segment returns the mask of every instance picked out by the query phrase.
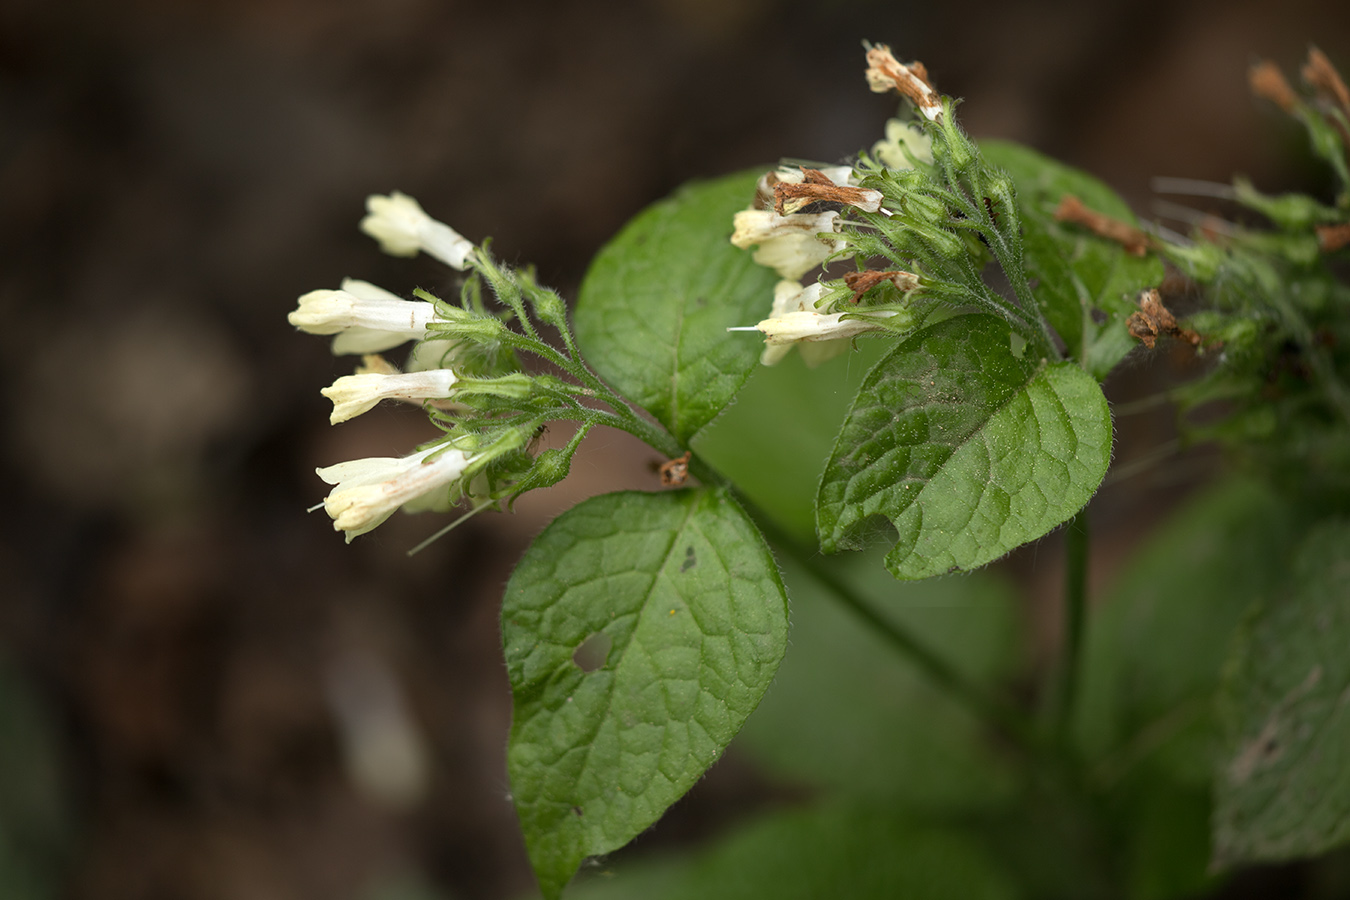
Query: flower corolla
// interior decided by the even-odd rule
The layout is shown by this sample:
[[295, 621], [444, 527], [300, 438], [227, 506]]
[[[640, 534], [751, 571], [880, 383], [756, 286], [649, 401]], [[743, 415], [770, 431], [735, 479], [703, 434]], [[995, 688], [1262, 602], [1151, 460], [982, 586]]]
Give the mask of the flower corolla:
[[901, 170], [914, 168], [910, 157], [929, 164], [933, 162], [931, 139], [917, 126], [893, 117], [886, 124], [884, 138], [873, 145], [872, 156], [892, 170]]
[[839, 231], [839, 212], [831, 210], [815, 214], [797, 213], [783, 216], [770, 209], [747, 209], [736, 213], [731, 243], [743, 249], [758, 246], [752, 257], [757, 264], [773, 269], [784, 279], [796, 280], [844, 247], [843, 240], [819, 237], [823, 234], [833, 234]]
[[478, 458], [457, 448], [438, 445], [401, 458], [365, 458], [316, 469], [316, 473], [324, 482], [335, 486], [323, 502], [324, 509], [333, 520], [334, 529], [345, 532], [348, 540], [372, 530], [389, 518], [399, 507], [451, 486], [461, 479]]
[[368, 214], [360, 223], [361, 230], [377, 240], [385, 252], [392, 255], [411, 257], [422, 251], [459, 270], [467, 270], [474, 245], [447, 225], [429, 216], [414, 198], [396, 191], [389, 195], [370, 195], [366, 203]]
[[881, 320], [899, 315], [897, 310], [850, 313], [821, 313], [815, 308], [827, 291], [825, 285], [818, 283], [804, 287], [792, 281], [780, 281], [776, 286], [773, 306], [770, 316], [753, 326], [765, 336], [765, 349], [761, 357], [762, 365], [775, 365], [795, 346], [800, 344], [804, 362], [813, 367], [846, 351], [851, 339], [865, 332], [887, 328]]
[[459, 377], [450, 369], [432, 369], [418, 372], [394, 373], [371, 371], [359, 371], [355, 374], [340, 377], [330, 386], [320, 391], [323, 395], [335, 404], [330, 417], [331, 424], [337, 424], [362, 414], [371, 409], [384, 399], [398, 399], [413, 402], [448, 399]]
[[331, 351], [338, 355], [374, 353], [392, 348], [410, 340], [420, 340], [426, 337], [429, 323], [436, 317], [434, 304], [424, 301], [408, 301], [365, 281], [345, 278], [340, 290], [316, 290], [301, 296], [296, 309], [288, 315], [288, 321], [300, 330], [317, 335], [336, 334]]

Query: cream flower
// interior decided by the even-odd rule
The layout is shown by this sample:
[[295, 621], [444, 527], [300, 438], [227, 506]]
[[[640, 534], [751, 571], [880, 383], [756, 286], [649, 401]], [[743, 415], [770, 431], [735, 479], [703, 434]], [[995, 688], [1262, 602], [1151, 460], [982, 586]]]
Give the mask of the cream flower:
[[831, 210], [817, 214], [800, 213], [783, 216], [769, 209], [748, 209], [736, 213], [734, 220], [735, 230], [730, 242], [743, 249], [759, 245], [752, 257], [757, 264], [774, 269], [782, 278], [796, 280], [844, 246], [843, 241], [818, 237], [818, 235], [839, 232], [839, 212]]
[[894, 171], [914, 168], [905, 152], [906, 148], [914, 158], [925, 163], [933, 163], [931, 140], [919, 127], [893, 117], [886, 123], [884, 139], [873, 145], [872, 154], [879, 161]]
[[336, 354], [374, 353], [391, 348], [410, 340], [420, 340], [426, 336], [428, 325], [434, 317], [435, 305], [425, 301], [407, 301], [370, 283], [354, 279], [345, 279], [340, 290], [314, 290], [299, 298], [298, 307], [288, 315], [288, 321], [300, 330], [317, 335], [336, 334], [331, 350]]
[[448, 487], [461, 478], [477, 458], [455, 448], [439, 445], [402, 458], [365, 458], [316, 469], [316, 474], [327, 483], [335, 486], [324, 501], [324, 509], [332, 519], [335, 530], [346, 532], [348, 541], [377, 527], [402, 505]]
[[430, 217], [412, 197], [396, 191], [389, 196], [372, 195], [367, 198], [367, 214], [360, 223], [361, 230], [377, 240], [384, 252], [397, 256], [415, 256], [420, 250], [459, 270], [467, 270], [469, 257], [475, 249], [472, 243], [445, 224]]
[[885, 328], [878, 320], [892, 317], [898, 313], [889, 310], [851, 315], [848, 319], [842, 313], [822, 314], [815, 307], [825, 294], [825, 286], [817, 282], [804, 288], [792, 281], [780, 281], [775, 287], [774, 303], [770, 316], [748, 330], [759, 330], [765, 337], [765, 349], [761, 357], [762, 365], [775, 365], [797, 344], [802, 344], [803, 360], [810, 366], [815, 366], [845, 351], [853, 337], [866, 332]]
[[395, 373], [360, 371], [356, 374], [340, 377], [330, 386], [320, 392], [335, 404], [330, 419], [330, 424], [337, 424], [369, 411], [383, 399], [399, 399], [414, 402], [449, 398], [458, 379], [455, 373], [448, 369], [434, 369], [419, 372]]

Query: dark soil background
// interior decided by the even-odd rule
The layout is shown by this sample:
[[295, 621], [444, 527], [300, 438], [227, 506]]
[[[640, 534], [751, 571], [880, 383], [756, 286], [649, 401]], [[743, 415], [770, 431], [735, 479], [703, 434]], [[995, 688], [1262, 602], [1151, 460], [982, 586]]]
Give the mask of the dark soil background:
[[[23, 864], [56, 872], [57, 895], [84, 900], [340, 900], [381, 896], [510, 897], [533, 886], [507, 793], [503, 754], [510, 713], [495, 610], [512, 563], [550, 516], [594, 492], [654, 485], [650, 452], [615, 435], [592, 436], [565, 484], [508, 516], [483, 515], [410, 561], [404, 551], [441, 524], [428, 517], [400, 517], [347, 547], [322, 514], [304, 514], [326, 492], [312, 469], [356, 456], [401, 454], [427, 433], [419, 413], [384, 408], [333, 429], [318, 390], [351, 368], [285, 322], [298, 294], [360, 276], [397, 291], [454, 284], [431, 260], [390, 260], [356, 229], [367, 193], [402, 189], [473, 240], [491, 234], [504, 258], [537, 264], [544, 279], [571, 297], [592, 253], [634, 213], [687, 179], [795, 157], [834, 161], [876, 140], [895, 102], [865, 90], [861, 39], [889, 42], [903, 59], [922, 58], [976, 136], [1012, 137], [1101, 175], [1147, 215], [1150, 175], [1225, 179], [1240, 170], [1268, 189], [1320, 186], [1297, 130], [1248, 97], [1244, 70], [1257, 54], [1295, 70], [1313, 40], [1345, 69], [1350, 61], [1350, 18], [1343, 2], [952, 3], [736, 0], [651, 0], [538, 3], [411, 0], [1, 0], [0, 10], [0, 392], [6, 512], [0, 520], [0, 651], [35, 695], [58, 745], [40, 756], [60, 777], [63, 812], [32, 832]], [[732, 754], [684, 801], [652, 840], [692, 841], [778, 792]], [[1142, 476], [1103, 494], [1099, 508], [1100, 573], [1205, 465]], [[362, 778], [351, 750], [381, 722], [402, 736], [402, 780]], [[1034, 615], [1051, 623], [1058, 592], [1052, 539], [1034, 563], [1014, 557]], [[1111, 389], [1126, 398], [1186, 359], [1161, 353]], [[1168, 438], [1165, 420], [1121, 435], [1118, 458], [1134, 459]], [[22, 785], [39, 776], [11, 767], [3, 777]]]

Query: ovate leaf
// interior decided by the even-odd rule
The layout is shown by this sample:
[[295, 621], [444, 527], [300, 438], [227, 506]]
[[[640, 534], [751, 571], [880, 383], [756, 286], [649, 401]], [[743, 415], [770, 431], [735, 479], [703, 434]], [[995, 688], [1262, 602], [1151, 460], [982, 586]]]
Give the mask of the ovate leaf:
[[1308, 535], [1295, 557], [1290, 585], [1261, 609], [1237, 645], [1224, 685], [1224, 708], [1227, 727], [1226, 751], [1216, 772], [1215, 859], [1220, 865], [1249, 861], [1285, 859], [1319, 853], [1350, 840], [1350, 658], [1350, 521], [1341, 520], [1320, 525]]
[[861, 548], [887, 519], [896, 528], [895, 545], [885, 563], [896, 578], [911, 579], [976, 568], [1051, 530], [1081, 509], [1104, 478], [1111, 452], [1111, 422], [1106, 402], [1095, 379], [1070, 362], [1050, 364], [1012, 350], [1008, 325], [992, 316], [972, 315], [949, 319], [923, 330], [897, 346], [868, 374], [848, 415], [822, 479], [817, 503], [817, 527], [823, 550]]
[[615, 851], [653, 823], [714, 762], [761, 698], [786, 650], [787, 614], [784, 589], [768, 549], [748, 517], [725, 492], [708, 489], [657, 494], [625, 492], [590, 499], [559, 517], [538, 537], [510, 579], [502, 608], [505, 655], [515, 703], [508, 758], [513, 797], [543, 895], [556, 898], [585, 857]]
[[1007, 170], [1016, 184], [1024, 234], [1024, 262], [1028, 276], [1035, 284], [1034, 293], [1048, 320], [1073, 354], [1095, 378], [1102, 379], [1138, 343], [1128, 335], [1126, 320], [1137, 308], [1136, 299], [1140, 291], [1163, 280], [1164, 266], [1154, 253], [1141, 258], [1130, 254], [1118, 243], [1094, 235], [1082, 227], [1056, 221], [1053, 213], [1066, 193], [1075, 195], [1090, 209], [1133, 225], [1137, 221], [1126, 203], [1105, 184], [1087, 174], [1012, 142], [986, 141], [979, 146], [988, 161]]
[[752, 325], [769, 315], [776, 275], [729, 242], [734, 212], [746, 208], [753, 196], [758, 171], [687, 185], [671, 197], [648, 208], [633, 220], [595, 258], [583, 282], [574, 315], [577, 338], [589, 362], [614, 387], [647, 409], [683, 443], [725, 408], [757, 363], [763, 343], [744, 334], [727, 334], [727, 327]]

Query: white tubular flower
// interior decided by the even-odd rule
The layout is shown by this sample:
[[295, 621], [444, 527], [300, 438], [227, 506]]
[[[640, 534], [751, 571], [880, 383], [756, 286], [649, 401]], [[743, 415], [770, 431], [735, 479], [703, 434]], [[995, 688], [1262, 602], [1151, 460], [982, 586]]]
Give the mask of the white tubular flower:
[[844, 246], [843, 241], [817, 237], [821, 234], [839, 232], [838, 211], [828, 211], [817, 214], [796, 214], [781, 216], [772, 210], [748, 209], [736, 213], [734, 220], [735, 229], [730, 242], [743, 249], [758, 245], [753, 257], [756, 263], [775, 270], [782, 278], [796, 280]]
[[889, 168], [895, 170], [903, 170], [913, 168], [905, 149], [917, 160], [926, 163], [933, 163], [931, 140], [920, 128], [896, 118], [892, 118], [886, 123], [885, 138], [873, 146], [872, 155]]
[[337, 424], [369, 411], [383, 399], [398, 399], [414, 402], [449, 398], [458, 379], [454, 372], [448, 369], [435, 369], [426, 371], [406, 373], [359, 372], [353, 375], [339, 377], [333, 384], [320, 392], [335, 404], [329, 423]]
[[288, 315], [288, 321], [300, 330], [317, 335], [336, 334], [331, 350], [336, 354], [373, 353], [392, 348], [409, 340], [420, 340], [426, 336], [428, 324], [434, 319], [434, 304], [424, 301], [407, 301], [370, 283], [354, 279], [345, 279], [340, 290], [314, 290], [299, 298], [298, 307]]
[[316, 474], [327, 483], [335, 486], [324, 501], [325, 512], [333, 519], [334, 530], [346, 532], [348, 541], [377, 527], [402, 505], [448, 487], [461, 478], [476, 458], [452, 447], [440, 445], [400, 458], [365, 458], [316, 469]]
[[378, 241], [383, 251], [392, 255], [411, 257], [422, 251], [459, 270], [467, 270], [469, 257], [475, 249], [474, 245], [447, 225], [430, 217], [413, 198], [395, 190], [391, 195], [370, 195], [366, 202], [368, 213], [360, 223], [361, 230]]
[[866, 318], [844, 318], [842, 313], [823, 314], [816, 311], [816, 305], [825, 295], [825, 286], [817, 282], [804, 288], [792, 281], [781, 281], [775, 287], [774, 303], [770, 316], [753, 327], [765, 336], [765, 349], [761, 357], [762, 365], [775, 365], [796, 345], [803, 342], [815, 345], [802, 348], [804, 362], [813, 367], [845, 351], [850, 340], [860, 334], [883, 328], [876, 320], [896, 315], [895, 311], [882, 311], [866, 314]]
[[823, 314], [812, 311], [794, 311], [759, 322], [755, 327], [765, 335], [766, 344], [770, 346], [789, 344], [805, 341], [811, 342], [845, 340], [869, 331], [877, 330], [883, 327], [874, 319], [895, 316], [895, 311], [887, 310], [853, 315], [864, 315], [869, 318], [843, 318], [843, 313]]

